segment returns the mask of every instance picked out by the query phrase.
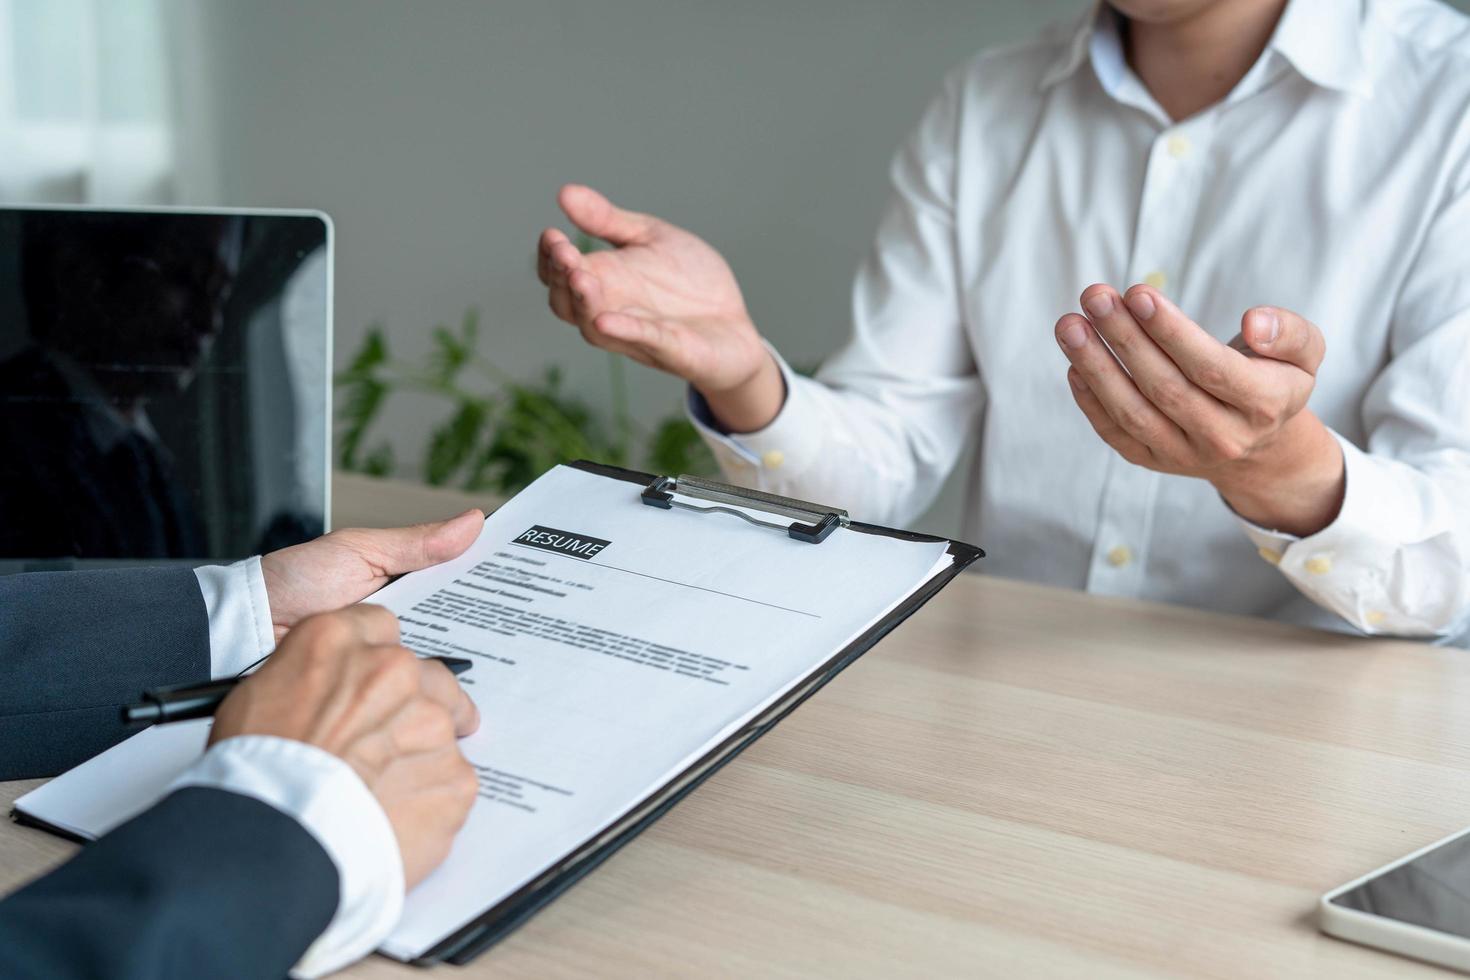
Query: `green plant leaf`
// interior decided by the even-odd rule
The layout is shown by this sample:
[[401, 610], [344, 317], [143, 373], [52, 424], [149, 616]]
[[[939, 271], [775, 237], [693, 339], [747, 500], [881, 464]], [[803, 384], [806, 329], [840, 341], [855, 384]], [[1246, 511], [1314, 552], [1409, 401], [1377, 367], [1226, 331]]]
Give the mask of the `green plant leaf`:
[[395, 469], [394, 453], [391, 446], [385, 442], [375, 447], [362, 461], [361, 471], [368, 475], [376, 477], [384, 477], [391, 476]]
[[682, 414], [665, 419], [655, 430], [648, 453], [647, 468], [655, 474], [674, 476], [685, 474], [700, 476], [714, 476], [718, 471], [714, 457], [694, 426]]
[[432, 344], [428, 358], [429, 372], [438, 384], [447, 386], [452, 384], [459, 372], [468, 361], [471, 355], [471, 350], [462, 340], [443, 325], [433, 327], [432, 336]]
[[381, 322], [374, 322], [368, 329], [361, 344], [349, 364], [347, 375], [362, 375], [367, 374], [387, 361], [388, 357], [388, 347]]
[[472, 466], [465, 485], [472, 490], [492, 490], [504, 494], [516, 493], [552, 466], [581, 457], [616, 463], [623, 461], [614, 442], [609, 440], [591, 409], [584, 402], [561, 392], [561, 372], [553, 367], [546, 370], [539, 385], [510, 384], [503, 389], [507, 399], [498, 412], [493, 435]]
[[342, 430], [338, 443], [338, 464], [340, 468], [350, 471], [358, 469], [357, 454], [365, 434], [377, 416], [389, 392], [388, 385], [375, 378], [365, 376], [352, 378], [338, 387], [341, 399], [337, 417]]
[[435, 486], [447, 483], [472, 455], [488, 416], [487, 406], [484, 402], [471, 400], [462, 403], [453, 416], [431, 434], [424, 470], [426, 482]]
[[[478, 352], [481, 338], [479, 312], [471, 306], [454, 329], [440, 324], [430, 331], [430, 349], [416, 366], [392, 361], [382, 324], [372, 323], [346, 369], [337, 374], [337, 463], [343, 469], [385, 476], [396, 471], [392, 448], [382, 441], [366, 452], [367, 439], [389, 396], [400, 389], [420, 392], [448, 404], [450, 415], [429, 433], [422, 462], [423, 479], [438, 485], [458, 482], [472, 489], [514, 494], [556, 464], [582, 457], [625, 466], [636, 456], [647, 456], [648, 465], [664, 473], [715, 473], [714, 460], [692, 427], [680, 417], [668, 418], [645, 441], [628, 408], [627, 383], [620, 360], [610, 364], [611, 410], [595, 408], [566, 388], [561, 367], [549, 364], [533, 382], [520, 383]], [[604, 246], [585, 234], [577, 239], [578, 247], [588, 252]], [[477, 368], [473, 377], [463, 374], [468, 364]], [[472, 387], [470, 379], [492, 388]]]

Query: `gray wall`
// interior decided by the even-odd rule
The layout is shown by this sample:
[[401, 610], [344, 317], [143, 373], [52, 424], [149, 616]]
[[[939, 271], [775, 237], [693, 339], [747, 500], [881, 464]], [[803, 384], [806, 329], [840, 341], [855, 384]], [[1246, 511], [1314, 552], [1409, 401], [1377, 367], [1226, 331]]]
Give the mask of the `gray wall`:
[[[529, 261], [537, 233], [558, 219], [554, 191], [566, 179], [594, 183], [630, 207], [653, 211], [698, 231], [725, 252], [740, 278], [759, 326], [795, 362], [815, 362], [844, 335], [850, 276], [868, 242], [885, 192], [886, 162], [948, 68], [982, 47], [1022, 37], [1047, 20], [1080, 8], [1077, 0], [1002, 3], [949, 0], [744, 0], [563, 0], [403, 3], [398, 0], [204, 0], [196, 6], [201, 77], [188, 86], [196, 121], [187, 135], [217, 174], [186, 182], [193, 203], [320, 207], [335, 216], [338, 234], [336, 334], [339, 365], [372, 320], [383, 320], [401, 353], [420, 354], [428, 327], [478, 304], [504, 366], [523, 372], [555, 360], [599, 404], [609, 400], [606, 355], [588, 348], [549, 313]], [[400, 462], [416, 474], [425, 428], [437, 417], [434, 403], [409, 395], [394, 403], [388, 425]], [[631, 365], [628, 377], [638, 415], [652, 419], [679, 408], [680, 386], [653, 372]]]
[[[817, 361], [844, 337], [849, 279], [869, 237], [885, 192], [886, 161], [948, 68], [982, 47], [1009, 42], [1082, 7], [1081, 0], [503, 0], [499, 2], [368, 0], [202, 0], [185, 5], [199, 43], [184, 53], [198, 78], [184, 80], [196, 179], [184, 181], [195, 203], [320, 207], [338, 221], [337, 346], [339, 365], [371, 320], [385, 321], [400, 353], [419, 355], [429, 326], [480, 306], [500, 363], [516, 372], [557, 361], [594, 402], [608, 404], [607, 356], [587, 348], [547, 311], [529, 259], [538, 230], [558, 220], [553, 194], [566, 179], [593, 183], [627, 206], [655, 212], [705, 235], [731, 259], [760, 328], [796, 363]], [[403, 467], [416, 475], [425, 429], [437, 415], [433, 404], [407, 396], [394, 404], [387, 430]], [[679, 386], [662, 376], [632, 365], [629, 376], [638, 415], [652, 419], [679, 407]], [[946, 531], [956, 504], [951, 493], [923, 524]]]

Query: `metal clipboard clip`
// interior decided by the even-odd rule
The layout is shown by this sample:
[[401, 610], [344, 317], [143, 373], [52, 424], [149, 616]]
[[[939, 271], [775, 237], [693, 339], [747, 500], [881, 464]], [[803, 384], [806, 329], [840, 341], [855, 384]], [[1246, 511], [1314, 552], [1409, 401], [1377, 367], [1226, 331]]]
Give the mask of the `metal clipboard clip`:
[[[786, 532], [792, 539], [819, 545], [837, 528], [850, 526], [848, 511], [751, 489], [742, 488], [683, 474], [676, 478], [658, 477], [640, 493], [644, 505], [667, 509], [678, 508], [704, 513], [722, 513], [737, 517], [751, 524]], [[750, 514], [750, 509], [791, 519], [791, 524], [763, 520]], [[680, 500], [675, 496], [705, 502], [707, 506]]]

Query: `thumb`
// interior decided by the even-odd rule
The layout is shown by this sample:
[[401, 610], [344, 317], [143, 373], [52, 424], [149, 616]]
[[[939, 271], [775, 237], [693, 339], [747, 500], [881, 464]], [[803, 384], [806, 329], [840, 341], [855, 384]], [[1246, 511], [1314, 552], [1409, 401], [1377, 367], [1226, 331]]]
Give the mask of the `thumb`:
[[1293, 364], [1314, 377], [1325, 355], [1325, 339], [1317, 326], [1294, 312], [1275, 307], [1256, 307], [1247, 311], [1242, 318], [1242, 335], [1253, 351], [1262, 356]]
[[476, 540], [484, 522], [484, 513], [478, 509], [472, 509], [446, 521], [360, 532], [371, 537], [371, 544], [377, 564], [385, 575], [396, 575], [432, 566], [459, 556]]
[[588, 186], [569, 184], [562, 187], [558, 195], [558, 204], [576, 226], [583, 231], [617, 245], [644, 243], [648, 240], [657, 221], [648, 215], [616, 208], [606, 197]]

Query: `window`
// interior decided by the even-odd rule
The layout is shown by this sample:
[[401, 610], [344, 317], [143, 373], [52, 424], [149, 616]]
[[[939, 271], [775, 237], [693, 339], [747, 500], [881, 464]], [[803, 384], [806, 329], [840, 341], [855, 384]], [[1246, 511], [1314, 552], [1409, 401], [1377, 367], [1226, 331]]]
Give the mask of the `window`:
[[160, 203], [173, 197], [173, 151], [161, 0], [0, 0], [0, 201], [19, 202]]

